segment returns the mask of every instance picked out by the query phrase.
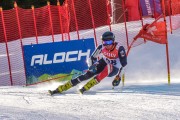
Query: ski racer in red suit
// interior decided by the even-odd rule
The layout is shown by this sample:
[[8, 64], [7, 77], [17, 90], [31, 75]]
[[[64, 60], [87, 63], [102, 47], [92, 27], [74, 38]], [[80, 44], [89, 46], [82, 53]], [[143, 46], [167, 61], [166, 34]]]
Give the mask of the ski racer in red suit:
[[[53, 91], [49, 90], [49, 93], [52, 95], [58, 93], [62, 93], [62, 92], [67, 90], [74, 86], [75, 86], [83, 81], [90, 79], [79, 91], [83, 94], [84, 92], [89, 90], [92, 87], [97, 84], [106, 77], [110, 77], [115, 76], [114, 80], [112, 81], [112, 85], [114, 86], [118, 86], [121, 80], [121, 71], [127, 64], [127, 58], [125, 50], [123, 46], [120, 46], [118, 42], [115, 42], [115, 37], [113, 33], [109, 31], [107, 32], [105, 32], [102, 36], [102, 45], [99, 45], [88, 60], [87, 61], [89, 68], [87, 72], [81, 75], [76, 78], [69, 81], [63, 85], [60, 85], [57, 89]], [[100, 58], [99, 60], [97, 59]]]

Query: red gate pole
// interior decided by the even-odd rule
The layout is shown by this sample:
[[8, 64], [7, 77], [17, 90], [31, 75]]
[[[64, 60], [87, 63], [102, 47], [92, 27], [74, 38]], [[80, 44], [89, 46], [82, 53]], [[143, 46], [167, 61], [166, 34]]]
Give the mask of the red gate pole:
[[31, 9], [32, 7], [32, 12], [34, 25], [35, 32], [36, 40], [36, 44], [38, 44], [38, 36], [37, 31], [36, 20], [35, 15], [34, 6], [32, 5]]
[[52, 37], [53, 43], [54, 41], [54, 35], [53, 26], [51, 14], [50, 4], [49, 0], [47, 3], [48, 7], [49, 17], [51, 30]]
[[[167, 62], [167, 66], [168, 80], [168, 85], [170, 85], [170, 66], [169, 53], [168, 43], [167, 32], [167, 27], [166, 30], [166, 37], [167, 41], [166, 46], [166, 52]], [[165, 23], [166, 25], [165, 11], [165, 2], [166, 1], [162, 0], [162, 5], [163, 15]]]
[[94, 34], [95, 40], [95, 44], [97, 47], [97, 43], [96, 32], [95, 27], [94, 18], [92, 10], [91, 0], [88, 0], [89, 4], [91, 17], [93, 26]]
[[80, 39], [79, 34], [78, 24], [77, 21], [76, 12], [74, 4], [74, 0], [72, 0], [72, 4], [74, 15], [75, 20], [76, 28], [78, 39], [79, 40]]
[[110, 31], [112, 31], [111, 25], [111, 21], [109, 12], [108, 5], [110, 4], [109, 1], [110, 0], [106, 0], [106, 4], [107, 14], [108, 18], [107, 23], [109, 26]]
[[20, 23], [18, 11], [17, 4], [18, 3], [14, 2], [14, 6], [16, 13], [16, 17], [18, 26], [18, 30], [20, 39], [22, 54], [23, 62], [24, 66], [24, 70], [25, 72], [24, 73], [26, 78], [26, 71], [25, 66], [24, 53], [23, 45], [22, 40], [21, 28]]
[[57, 4], [58, 8], [58, 12], [60, 25], [60, 29], [62, 37], [62, 41], [64, 41], [63, 30], [62, 23], [62, 19], [61, 15], [62, 13], [60, 9], [60, 4], [59, 0], [58, 0]]
[[[125, 2], [126, 1], [122, 0], [122, 6], [123, 10], [124, 22], [126, 34], [126, 38], [127, 48], [128, 51], [130, 49], [129, 42], [128, 34], [126, 20], [126, 13], [125, 6]], [[122, 83], [124, 87], [125, 85], [125, 72], [122, 76]]]
[[10, 59], [8, 47], [7, 40], [6, 28], [5, 25], [3, 11], [1, 6], [0, 9], [0, 10], [2, 22], [3, 29], [5, 42], [6, 48], [6, 52], [8, 60], [8, 64], [10, 76], [10, 80], [11, 86], [13, 85], [12, 76], [11, 66], [10, 63]]
[[167, 64], [168, 78], [168, 83], [170, 86], [170, 65], [169, 54], [168, 41], [167, 39], [166, 48], [166, 52], [167, 60]]
[[[127, 46], [127, 50], [129, 47], [129, 41], [127, 28], [126, 19], [126, 14], [124, 13], [124, 23], [126, 32], [126, 36]], [[123, 10], [125, 13], [125, 5], [124, 0], [122, 0], [122, 6]]]

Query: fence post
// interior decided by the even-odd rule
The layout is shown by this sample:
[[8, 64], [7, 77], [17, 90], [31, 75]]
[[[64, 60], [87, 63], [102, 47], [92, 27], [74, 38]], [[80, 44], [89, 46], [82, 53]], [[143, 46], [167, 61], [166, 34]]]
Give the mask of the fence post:
[[22, 43], [22, 39], [21, 28], [20, 24], [18, 11], [17, 4], [18, 3], [14, 2], [14, 6], [16, 13], [16, 17], [18, 26], [18, 30], [21, 43]]
[[20, 23], [18, 11], [17, 4], [18, 3], [14, 2], [14, 6], [16, 13], [16, 17], [18, 26], [18, 30], [20, 38], [21, 47], [22, 53], [23, 62], [24, 66], [24, 72], [26, 78], [26, 71], [25, 66], [24, 53], [23, 45], [22, 40], [21, 28]]
[[111, 21], [109, 12], [108, 5], [110, 4], [109, 0], [106, 0], [106, 4], [107, 14], [108, 18], [107, 23], [109, 26], [110, 31], [112, 31], [111, 26]]
[[62, 24], [62, 20], [61, 13], [62, 13], [60, 9], [60, 4], [59, 0], [57, 1], [58, 11], [59, 19], [60, 25], [60, 29], [62, 37], [62, 41], [64, 41], [63, 28]]
[[72, 4], [74, 15], [76, 27], [77, 34], [78, 36], [78, 41], [80, 39], [79, 36], [79, 32], [77, 20], [75, 8], [74, 4], [74, 0], [72, 0]]
[[67, 23], [68, 21], [67, 25], [68, 27], [67, 28], [68, 38], [70, 41], [70, 32], [69, 34], [70, 30], [70, 24], [69, 13], [67, 0], [65, 1], [66, 13], [67, 17], [66, 15], [67, 19]]
[[91, 16], [93, 27], [95, 40], [95, 44], [97, 47], [97, 42], [96, 33], [94, 19], [93, 12], [92, 11], [91, 0], [88, 0], [90, 9]]
[[32, 12], [34, 25], [35, 32], [36, 40], [36, 44], [38, 44], [38, 36], [37, 31], [36, 20], [35, 15], [34, 6], [32, 5], [31, 9], [32, 7]]
[[48, 7], [49, 17], [50, 24], [52, 37], [53, 43], [54, 41], [54, 35], [53, 26], [51, 14], [50, 4], [49, 0], [47, 3]]
[[12, 76], [11, 66], [10, 63], [10, 59], [8, 47], [7, 40], [6, 28], [5, 25], [3, 11], [1, 6], [0, 9], [0, 10], [2, 22], [3, 29], [5, 42], [6, 48], [6, 50], [7, 54], [6, 52], [8, 60], [8, 64], [10, 76], [10, 80], [11, 86], [13, 85]]

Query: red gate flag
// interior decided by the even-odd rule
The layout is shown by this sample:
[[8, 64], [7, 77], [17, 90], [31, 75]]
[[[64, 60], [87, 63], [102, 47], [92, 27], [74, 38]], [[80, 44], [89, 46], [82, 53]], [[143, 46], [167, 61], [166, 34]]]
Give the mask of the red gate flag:
[[138, 38], [144, 38], [144, 39], [152, 41], [158, 43], [162, 44], [166, 44], [167, 43], [167, 39], [166, 35], [167, 37], [166, 33], [167, 34], [166, 30], [166, 26], [165, 22], [161, 21], [163, 22], [155, 22], [151, 24], [145, 24], [138, 34], [134, 37], [134, 41], [135, 40]]

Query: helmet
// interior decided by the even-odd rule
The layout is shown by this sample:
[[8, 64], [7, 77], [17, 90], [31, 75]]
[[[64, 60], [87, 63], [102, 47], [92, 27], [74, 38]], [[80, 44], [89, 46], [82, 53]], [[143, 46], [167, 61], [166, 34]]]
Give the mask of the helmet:
[[108, 31], [104, 33], [103, 34], [101, 37], [102, 40], [104, 41], [113, 40], [114, 41], [115, 40], [115, 36], [112, 32]]

